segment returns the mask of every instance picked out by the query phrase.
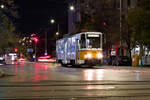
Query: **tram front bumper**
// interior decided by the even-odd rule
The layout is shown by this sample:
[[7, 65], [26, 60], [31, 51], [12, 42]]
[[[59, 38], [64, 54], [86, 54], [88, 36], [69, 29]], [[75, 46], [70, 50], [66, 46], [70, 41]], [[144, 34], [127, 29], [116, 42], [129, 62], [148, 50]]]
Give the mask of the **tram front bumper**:
[[96, 65], [101, 64], [102, 60], [100, 59], [86, 59], [85, 62], [86, 65]]

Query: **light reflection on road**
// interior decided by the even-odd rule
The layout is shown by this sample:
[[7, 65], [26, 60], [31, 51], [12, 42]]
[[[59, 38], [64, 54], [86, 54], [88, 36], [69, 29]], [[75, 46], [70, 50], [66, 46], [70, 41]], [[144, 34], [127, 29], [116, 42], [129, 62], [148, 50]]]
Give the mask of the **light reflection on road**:
[[103, 80], [103, 70], [96, 70], [91, 69], [87, 70], [83, 70], [84, 76], [84, 80], [90, 80], [88, 81], [93, 80]]
[[25, 62], [19, 62], [20, 66], [23, 67]]
[[140, 74], [138, 73], [136, 73], [136, 80], [139, 81], [140, 81]]
[[43, 64], [35, 64], [34, 74], [35, 72], [34, 80], [32, 80], [36, 82], [42, 80], [46, 80], [51, 77], [47, 75], [49, 69], [50, 72], [50, 67], [47, 66], [49, 65]]
[[137, 81], [146, 80], [150, 80], [149, 74], [150, 70], [150, 69], [142, 68], [144, 69], [130, 68], [125, 68], [119, 67], [121, 68], [115, 68], [111, 67], [109, 68], [107, 67], [106, 69], [100, 67], [95, 69], [93, 68], [89, 68], [63, 67], [58, 64], [50, 63], [29, 63], [24, 62], [20, 63], [17, 63], [13, 65], [8, 65], [4, 67], [4, 72], [5, 70], [8, 75], [12, 75], [11, 77], [7, 77], [0, 80], [3, 80], [15, 82], [22, 82], [29, 81], [36, 82], [44, 80], [48, 80], [65, 81], [78, 81], [82, 80], [87, 81], [96, 81], [100, 80], [105, 81], [109, 80], [114, 81], [127, 81], [125, 80], [132, 81]]

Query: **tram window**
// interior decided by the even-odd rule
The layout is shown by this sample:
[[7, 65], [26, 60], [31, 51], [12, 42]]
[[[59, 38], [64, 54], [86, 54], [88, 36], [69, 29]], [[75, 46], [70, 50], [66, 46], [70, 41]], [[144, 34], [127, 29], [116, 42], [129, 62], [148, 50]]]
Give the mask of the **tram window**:
[[80, 45], [81, 43], [81, 48], [86, 48], [86, 43], [85, 34], [82, 34], [81, 36]]
[[82, 34], [81, 36], [81, 40], [85, 41], [85, 34]]
[[101, 47], [100, 42], [101, 42], [100, 38], [101, 40], [100, 35], [87, 35], [87, 41], [88, 39], [87, 46], [89, 48], [100, 48]]

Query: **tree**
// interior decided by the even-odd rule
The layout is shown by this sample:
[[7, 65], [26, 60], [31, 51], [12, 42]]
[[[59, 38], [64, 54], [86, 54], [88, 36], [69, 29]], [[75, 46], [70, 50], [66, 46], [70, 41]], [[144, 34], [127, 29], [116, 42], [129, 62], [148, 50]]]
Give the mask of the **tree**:
[[131, 43], [132, 41], [135, 45], [136, 44], [140, 45], [141, 49], [140, 56], [144, 55], [143, 54], [144, 48], [145, 46], [149, 46], [150, 42], [149, 38], [150, 36], [149, 32], [150, 34], [149, 26], [150, 28], [150, 11], [148, 9], [144, 8], [141, 6], [139, 7], [133, 11], [128, 14], [128, 18], [127, 18], [129, 26], [129, 30], [131, 30]]
[[139, 0], [138, 4], [136, 5], [139, 7], [145, 9], [150, 10], [150, 0]]
[[4, 5], [4, 8], [1, 8], [0, 11], [0, 54], [4, 53], [6, 50], [6, 49], [14, 47], [14, 46], [16, 42], [17, 38], [14, 33], [15, 29], [15, 27], [13, 23], [14, 18], [18, 17], [17, 16], [16, 10], [13, 9], [17, 9], [16, 8], [14, 4], [14, 1], [12, 0], [2, 0], [0, 3]]

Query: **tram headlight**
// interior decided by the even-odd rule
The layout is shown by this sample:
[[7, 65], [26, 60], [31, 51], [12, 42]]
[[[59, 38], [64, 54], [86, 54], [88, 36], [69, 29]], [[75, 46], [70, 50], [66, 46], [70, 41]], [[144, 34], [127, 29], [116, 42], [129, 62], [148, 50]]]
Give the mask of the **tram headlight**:
[[99, 59], [103, 58], [103, 54], [102, 53], [98, 53], [97, 56], [98, 60]]
[[85, 58], [91, 59], [92, 58], [92, 54], [91, 53], [87, 53], [84, 57]]

